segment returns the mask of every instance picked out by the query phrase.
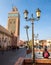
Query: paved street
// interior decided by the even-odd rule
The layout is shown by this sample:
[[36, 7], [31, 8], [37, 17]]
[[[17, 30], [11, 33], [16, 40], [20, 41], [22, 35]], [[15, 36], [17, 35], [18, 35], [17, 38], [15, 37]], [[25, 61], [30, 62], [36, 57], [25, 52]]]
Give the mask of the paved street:
[[[25, 48], [21, 48], [16, 50], [11, 51], [13, 50], [8, 51], [4, 51], [4, 53], [3, 55], [1, 51], [0, 54], [0, 65], [14, 65], [16, 61], [17, 61], [19, 57], [25, 57], [26, 55], [26, 58], [31, 58], [31, 54], [32, 56], [31, 52], [30, 54], [26, 54], [26, 49]], [[36, 52], [35, 54], [35, 58], [43, 58], [42, 53], [41, 51], [39, 55], [39, 52]], [[51, 58], [51, 51], [50, 53], [50, 57], [48, 58]]]
[[25, 57], [26, 53], [26, 49], [24, 48], [20, 48], [22, 49], [18, 49], [13, 51], [9, 50], [11, 51], [5, 51], [3, 55], [0, 51], [0, 65], [14, 65], [16, 61], [17, 61], [19, 57]]

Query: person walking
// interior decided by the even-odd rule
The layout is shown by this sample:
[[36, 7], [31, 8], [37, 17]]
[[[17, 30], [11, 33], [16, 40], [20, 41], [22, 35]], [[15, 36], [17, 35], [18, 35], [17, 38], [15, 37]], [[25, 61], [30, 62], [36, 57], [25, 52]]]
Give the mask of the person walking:
[[49, 58], [50, 55], [48, 51], [47, 52], [47, 48], [45, 48], [43, 52], [43, 57], [45, 58]]

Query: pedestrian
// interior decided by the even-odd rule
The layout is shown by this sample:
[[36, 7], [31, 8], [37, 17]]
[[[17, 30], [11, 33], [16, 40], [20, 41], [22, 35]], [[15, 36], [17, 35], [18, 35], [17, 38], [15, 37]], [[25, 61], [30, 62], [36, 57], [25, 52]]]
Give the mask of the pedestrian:
[[43, 52], [43, 57], [45, 58], [49, 58], [50, 55], [48, 51], [47, 52], [47, 48], [45, 48]]

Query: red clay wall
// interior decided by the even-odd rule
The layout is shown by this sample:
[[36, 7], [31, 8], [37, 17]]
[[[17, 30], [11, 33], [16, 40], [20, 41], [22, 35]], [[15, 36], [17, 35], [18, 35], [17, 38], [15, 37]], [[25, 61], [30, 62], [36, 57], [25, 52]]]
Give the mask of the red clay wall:
[[[16, 63], [14, 64], [17, 65], [32, 65], [32, 59], [25, 59], [20, 57]], [[51, 65], [51, 59], [36, 59], [36, 64], [34, 65]]]

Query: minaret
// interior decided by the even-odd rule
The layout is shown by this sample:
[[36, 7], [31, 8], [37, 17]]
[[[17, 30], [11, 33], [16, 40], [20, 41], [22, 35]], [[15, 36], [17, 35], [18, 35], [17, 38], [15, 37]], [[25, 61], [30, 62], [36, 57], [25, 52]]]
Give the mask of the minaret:
[[13, 45], [17, 44], [17, 42], [19, 38], [20, 33], [19, 35], [20, 29], [20, 15], [17, 8], [15, 7], [13, 7], [11, 12], [8, 13], [8, 26], [7, 27], [9, 28], [7, 28], [10, 33], [14, 35], [14, 40]]

